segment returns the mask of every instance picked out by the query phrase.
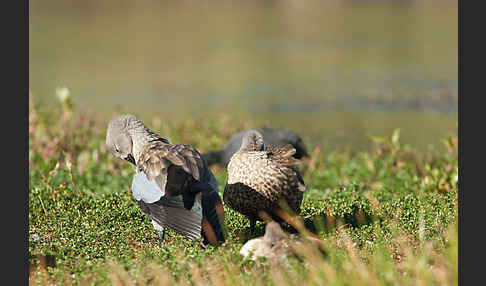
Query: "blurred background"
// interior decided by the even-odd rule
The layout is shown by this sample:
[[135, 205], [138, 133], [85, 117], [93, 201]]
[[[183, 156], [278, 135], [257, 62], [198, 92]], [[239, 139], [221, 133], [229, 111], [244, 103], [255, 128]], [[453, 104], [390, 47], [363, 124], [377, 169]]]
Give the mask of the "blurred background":
[[371, 142], [369, 135], [390, 135], [395, 128], [401, 128], [401, 141], [424, 151], [433, 146], [440, 146], [444, 137], [457, 132], [458, 82], [458, 1], [436, 0], [418, 1], [398, 0], [381, 1], [361, 0], [297, 1], [144, 1], [44, 0], [30, 1], [29, 30], [29, 88], [43, 108], [59, 104], [55, 95], [56, 87], [67, 86], [80, 110], [87, 107], [97, 112], [125, 112], [156, 116], [174, 123], [192, 118], [221, 118], [225, 116], [241, 116], [253, 119], [258, 126], [281, 127], [296, 130], [307, 140], [331, 148], [349, 148], [356, 150], [367, 148]]

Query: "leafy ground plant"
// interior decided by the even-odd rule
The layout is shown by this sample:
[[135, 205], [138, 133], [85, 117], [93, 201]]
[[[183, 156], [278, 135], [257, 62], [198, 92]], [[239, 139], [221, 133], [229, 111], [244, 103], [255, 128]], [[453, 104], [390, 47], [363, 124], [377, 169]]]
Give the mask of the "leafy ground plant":
[[[298, 256], [289, 256], [284, 264], [275, 264], [263, 259], [255, 262], [242, 257], [238, 251], [248, 238], [248, 220], [227, 207], [226, 212], [227, 241], [218, 248], [202, 249], [198, 242], [191, 242], [171, 232], [161, 248], [151, 225], [136, 205], [129, 189], [133, 167], [111, 157], [104, 148], [105, 130], [111, 115], [104, 117], [85, 110], [77, 113], [69, 99], [68, 90], [61, 89], [61, 106], [48, 113], [40, 113], [31, 94], [29, 109], [29, 245], [30, 284], [35, 285], [244, 285], [375, 285], [457, 285], [457, 278], [457, 137], [444, 138], [446, 152], [433, 151], [422, 153], [400, 143], [400, 132], [396, 131], [388, 137], [374, 137], [374, 148], [368, 151], [355, 153], [333, 150], [321, 151], [321, 146], [313, 146], [311, 157], [302, 162], [302, 169], [307, 187], [303, 204], [300, 227], [286, 227], [289, 232], [313, 232], [325, 245], [325, 256], [310, 244], [298, 249]], [[221, 147], [233, 133], [251, 127], [251, 120], [227, 116], [217, 122], [194, 119], [174, 126], [157, 118], [140, 118], [173, 142], [184, 142], [192, 145], [202, 152]], [[215, 166], [214, 171], [222, 192], [226, 179], [226, 169]], [[265, 224], [257, 224], [256, 235], [263, 235]]]

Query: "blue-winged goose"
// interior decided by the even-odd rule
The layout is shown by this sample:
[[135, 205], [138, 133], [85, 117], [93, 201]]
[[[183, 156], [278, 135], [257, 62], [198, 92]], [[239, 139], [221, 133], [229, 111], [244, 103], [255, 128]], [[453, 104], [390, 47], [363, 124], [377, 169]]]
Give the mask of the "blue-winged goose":
[[168, 140], [153, 132], [133, 115], [122, 115], [113, 119], [109, 124], [106, 139], [106, 145], [108, 149], [114, 156], [128, 161], [136, 166], [136, 173], [132, 182], [132, 193], [138, 205], [151, 221], [158, 234], [161, 242], [164, 238], [164, 229], [169, 228], [181, 234], [190, 239], [199, 239], [202, 235], [204, 244], [217, 245], [224, 240], [222, 224], [224, 219], [224, 212], [216, 181], [205, 161], [196, 150], [189, 145], [183, 144], [170, 144]]

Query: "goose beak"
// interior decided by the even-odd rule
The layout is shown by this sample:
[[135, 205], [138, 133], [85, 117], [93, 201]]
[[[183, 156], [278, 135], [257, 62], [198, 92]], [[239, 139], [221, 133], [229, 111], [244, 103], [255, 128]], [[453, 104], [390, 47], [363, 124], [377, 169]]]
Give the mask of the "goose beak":
[[128, 154], [127, 157], [124, 158], [124, 160], [125, 160], [135, 165], [136, 165], [136, 162], [134, 158], [131, 154]]

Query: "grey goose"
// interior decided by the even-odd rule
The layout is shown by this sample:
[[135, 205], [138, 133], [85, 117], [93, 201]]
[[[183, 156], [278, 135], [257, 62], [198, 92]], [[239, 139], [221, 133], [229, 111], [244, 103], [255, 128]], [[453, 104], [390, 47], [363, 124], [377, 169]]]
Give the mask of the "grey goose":
[[171, 229], [192, 240], [202, 238], [204, 245], [211, 244], [215, 246], [224, 241], [223, 227], [224, 211], [221, 199], [218, 192], [218, 186], [213, 174], [198, 151], [186, 144], [172, 144], [167, 140], [149, 129], [135, 115], [121, 115], [111, 120], [107, 129], [106, 142], [107, 149], [116, 157], [128, 161], [136, 166], [136, 173], [132, 182], [132, 193], [139, 207], [149, 218], [158, 234], [161, 243], [164, 239], [165, 229]]

